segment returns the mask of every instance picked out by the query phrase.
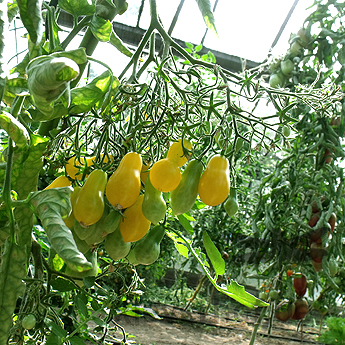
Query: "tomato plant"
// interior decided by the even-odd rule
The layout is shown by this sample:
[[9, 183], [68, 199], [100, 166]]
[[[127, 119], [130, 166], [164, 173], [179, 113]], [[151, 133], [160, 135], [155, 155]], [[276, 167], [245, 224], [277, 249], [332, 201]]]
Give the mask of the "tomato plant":
[[[252, 268], [271, 285], [262, 292], [272, 299], [290, 297], [292, 285], [292, 261], [319, 285], [324, 301], [337, 298], [329, 291], [342, 291], [341, 271], [327, 258], [338, 258], [340, 268], [344, 260], [339, 238], [343, 232], [344, 216], [343, 188], [344, 173], [337, 160], [345, 156], [341, 140], [344, 131], [342, 70], [331, 74], [336, 57], [344, 66], [343, 37], [333, 32], [332, 23], [341, 16], [340, 12], [322, 23], [323, 30], [314, 36], [309, 31], [321, 16], [311, 16], [306, 22], [306, 28], [291, 37], [289, 52], [266, 69], [268, 64], [262, 65], [263, 76], [250, 69], [238, 74], [217, 65], [211, 54], [200, 58], [182, 47], [162, 28], [155, 0], [150, 0], [150, 24], [134, 54], [118, 38], [111, 24], [132, 5], [123, 0], [105, 1], [59, 2], [54, 6], [34, 0], [29, 8], [21, 1], [12, 1], [8, 7], [9, 19], [19, 16], [27, 33], [28, 50], [24, 58], [5, 76], [0, 77], [1, 112], [0, 116], [1, 136], [0, 176], [1, 196], [0, 219], [0, 309], [7, 312], [0, 315], [0, 343], [18, 341], [23, 343], [33, 335], [23, 329], [34, 329], [35, 334], [30, 341], [48, 343], [86, 342], [91, 338], [82, 323], [92, 320], [103, 325], [110, 322], [127, 296], [139, 290], [140, 282], [134, 265], [153, 265], [164, 252], [160, 250], [161, 243], [168, 241], [177, 252], [171, 256], [179, 255], [204, 273], [214, 288], [251, 308], [268, 306], [244, 290], [235, 280]], [[108, 49], [117, 49], [127, 60], [123, 70], [116, 75], [111, 67], [92, 56], [99, 42], [108, 42]], [[74, 27], [62, 38], [58, 22], [59, 16], [64, 10], [74, 18]], [[287, 319], [293, 315], [294, 302], [280, 304], [276, 314], [279, 319]], [[155, 52], [155, 35], [160, 35], [166, 48], [161, 56]], [[69, 49], [70, 43], [77, 41], [80, 34], [83, 38], [78, 48]], [[269, 105], [271, 114], [262, 114], [259, 104]], [[95, 312], [104, 313], [104, 319], [93, 319]], [[96, 66], [102, 66], [103, 72], [91, 74]], [[221, 285], [221, 276], [234, 277]], [[319, 71], [313, 70], [318, 61], [324, 67]], [[209, 2], [203, 1], [208, 10], [212, 14]], [[7, 15], [7, 4], [0, 14]], [[301, 296], [304, 288], [296, 288]], [[208, 17], [208, 26], [215, 20]], [[149, 55], [143, 49], [149, 45]]]

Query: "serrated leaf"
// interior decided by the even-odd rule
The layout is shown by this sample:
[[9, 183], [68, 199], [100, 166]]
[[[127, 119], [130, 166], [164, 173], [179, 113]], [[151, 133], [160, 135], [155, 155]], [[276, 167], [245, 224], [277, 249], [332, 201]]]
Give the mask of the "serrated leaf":
[[216, 30], [215, 24], [215, 20], [211, 6], [210, 0], [196, 0], [197, 4], [205, 22], [206, 26], [213, 31], [216, 35], [218, 38], [218, 34]]
[[95, 11], [95, 6], [91, 1], [85, 0], [59, 0], [59, 7], [67, 12], [71, 14], [75, 17], [93, 15]]
[[203, 242], [208, 256], [217, 275], [223, 275], [225, 272], [225, 262], [217, 248], [212, 241], [206, 231], [204, 231], [203, 236]]

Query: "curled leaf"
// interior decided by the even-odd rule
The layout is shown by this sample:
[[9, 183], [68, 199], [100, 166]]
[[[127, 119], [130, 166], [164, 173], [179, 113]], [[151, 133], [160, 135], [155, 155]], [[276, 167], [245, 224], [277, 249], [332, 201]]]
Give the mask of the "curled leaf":
[[65, 224], [62, 218], [67, 218], [71, 210], [70, 195], [73, 189], [70, 187], [63, 187], [61, 188], [49, 189], [32, 194], [30, 201], [42, 223], [42, 225], [46, 232], [49, 242], [56, 252], [72, 270], [80, 272], [86, 271], [92, 268], [92, 265], [79, 250], [76, 244], [71, 231]]
[[8, 134], [16, 144], [19, 147], [24, 147], [28, 146], [29, 142], [30, 139], [29, 134], [25, 127], [15, 118], [10, 114], [6, 112], [2, 112], [0, 115], [0, 125]]
[[31, 95], [36, 106], [40, 112], [47, 116], [47, 121], [54, 112], [53, 102], [59, 98], [69, 87], [69, 82], [75, 79], [79, 74], [79, 67], [74, 61], [65, 57], [41, 56], [34, 59], [27, 65], [27, 73], [28, 77], [27, 82]]

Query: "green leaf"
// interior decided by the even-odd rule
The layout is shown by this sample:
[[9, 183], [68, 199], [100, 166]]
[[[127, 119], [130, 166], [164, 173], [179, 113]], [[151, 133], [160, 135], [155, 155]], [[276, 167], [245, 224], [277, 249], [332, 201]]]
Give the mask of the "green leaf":
[[91, 5], [88, 0], [59, 0], [59, 7], [67, 12], [71, 14], [75, 17], [93, 15], [95, 12], [95, 6], [93, 1]]
[[10, 114], [6, 112], [4, 112], [0, 114], [0, 125], [8, 134], [16, 144], [17, 146], [21, 148], [26, 147], [29, 145], [30, 137], [28, 132], [26, 128], [15, 118]]
[[65, 224], [62, 218], [68, 217], [71, 210], [70, 195], [72, 192], [72, 188], [68, 187], [61, 188], [55, 188], [33, 193], [30, 198], [30, 203], [35, 209], [44, 229], [45, 229], [48, 239], [51, 245], [56, 252], [71, 269], [79, 272], [83, 272], [91, 269], [92, 265], [78, 249], [70, 229]]
[[206, 231], [204, 231], [203, 236], [203, 242], [208, 256], [217, 275], [223, 275], [225, 272], [225, 262], [217, 248], [212, 241]]
[[107, 42], [110, 40], [112, 31], [112, 25], [109, 20], [106, 20], [98, 16], [93, 16], [92, 20], [90, 24], [90, 28], [92, 32], [92, 33], [99, 41], [103, 42]]
[[[53, 113], [49, 116], [49, 120], [55, 119], [56, 118], [60, 118], [68, 114], [68, 108], [67, 108], [62, 104], [56, 104], [58, 105], [54, 105]], [[37, 109], [29, 108], [28, 113], [32, 117], [25, 120], [35, 122], [42, 121], [46, 121], [48, 120], [46, 115]]]
[[102, 101], [111, 86], [112, 82], [112, 76], [109, 71], [105, 71], [104, 73], [92, 80], [92, 82], [82, 87], [78, 88], [74, 88], [71, 92], [71, 102], [70, 111], [74, 114], [82, 113], [90, 111], [93, 106], [98, 102]]
[[0, 321], [1, 325], [0, 330], [0, 344], [6, 344], [7, 342], [10, 329], [13, 323], [13, 314], [15, 309], [17, 298], [24, 293], [25, 287], [23, 280], [26, 276], [26, 258], [25, 249], [10, 241], [6, 241], [2, 253], [0, 268]]
[[203, 45], [201, 44], [195, 47], [195, 51], [198, 52], [203, 48]]
[[57, 100], [67, 91], [69, 91], [69, 82], [75, 79], [79, 74], [79, 67], [74, 61], [65, 57], [45, 56], [41, 56], [32, 60], [27, 67], [27, 76], [28, 74], [27, 84], [35, 104], [39, 111], [45, 115], [46, 115], [46, 120], [51, 120], [50, 116], [54, 115], [54, 107], [53, 102]]
[[218, 38], [218, 33], [217, 33], [215, 25], [215, 21], [213, 13], [211, 6], [210, 0], [196, 0], [197, 3], [200, 11], [204, 19], [206, 26], [213, 31], [216, 35]]
[[239, 302], [244, 305], [250, 308], [261, 307], [265, 307], [269, 305], [265, 302], [264, 302], [257, 298], [253, 295], [245, 291], [244, 286], [239, 285], [238, 283], [232, 280], [231, 281], [230, 286], [228, 283], [226, 289], [224, 289], [220, 287], [218, 287], [218, 291], [219, 291], [225, 294]]
[[70, 59], [77, 63], [78, 65], [82, 64], [87, 63], [87, 57], [84, 47], [79, 48], [74, 50], [57, 52], [50, 55], [56, 57], [65, 57]]
[[67, 336], [67, 332], [58, 324], [52, 321], [48, 323], [48, 327], [50, 328], [52, 333], [61, 338], [63, 338]]
[[345, 63], [345, 45], [341, 45], [343, 46], [338, 50], [338, 60], [340, 64], [344, 65]]
[[112, 105], [112, 101], [118, 89], [118, 86], [121, 84], [116, 76], [112, 76], [112, 84], [103, 101], [102, 102], [101, 113], [104, 114], [104, 113], [108, 114]]
[[166, 231], [166, 235], [171, 239], [175, 242], [174, 243], [175, 247], [180, 254], [188, 259], [188, 253], [189, 253], [188, 249], [184, 243], [185, 241], [177, 235], [175, 233], [168, 231]]
[[16, 1], [15, 1], [11, 3], [7, 3], [7, 12], [8, 20], [11, 24], [12, 21], [17, 15], [19, 11], [19, 9], [18, 5]]
[[66, 292], [74, 290], [76, 288], [74, 284], [70, 281], [64, 278], [60, 277], [57, 278], [49, 282], [53, 289], [58, 291], [61, 292]]
[[76, 297], [76, 304], [77, 308], [82, 314], [86, 319], [88, 316], [88, 310], [84, 301], [83, 298], [81, 298], [78, 294]]
[[53, 259], [52, 262], [53, 267], [51, 267], [57, 271], [60, 271], [64, 265], [64, 261], [57, 255], [59, 254], [56, 254]]
[[72, 345], [85, 345], [85, 339], [81, 339], [81, 338], [77, 336], [73, 336], [73, 337], [69, 339], [69, 340], [71, 344]]
[[192, 226], [189, 221], [185, 216], [184, 214], [180, 214], [182, 215], [178, 215], [177, 217], [180, 223], [187, 232], [192, 235], [194, 234], [194, 231]]
[[109, 43], [111, 44], [119, 50], [120, 52], [129, 57], [132, 57], [133, 53], [124, 45], [122, 41], [117, 35], [114, 31], [111, 32]]
[[192, 51], [194, 48], [193, 44], [189, 43], [190, 42], [185, 42], [186, 46]]
[[12, 78], [7, 80], [6, 83], [6, 91], [9, 92], [14, 95], [23, 96], [28, 96], [30, 95], [27, 84], [27, 80], [24, 78], [19, 77], [17, 78]]
[[43, 20], [41, 12], [42, 0], [17, 0], [18, 5], [21, 19], [23, 24], [28, 32], [31, 40], [35, 45], [39, 44], [42, 38], [43, 32]]

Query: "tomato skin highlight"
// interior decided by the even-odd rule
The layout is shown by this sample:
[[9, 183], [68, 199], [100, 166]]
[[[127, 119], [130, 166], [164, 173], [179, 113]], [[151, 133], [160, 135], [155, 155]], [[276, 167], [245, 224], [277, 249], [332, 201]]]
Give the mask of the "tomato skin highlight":
[[140, 193], [141, 182], [140, 181], [140, 174], [142, 166], [142, 161], [141, 157], [138, 153], [132, 152], [128, 152], [122, 159], [118, 167], [115, 171], [111, 176], [106, 186], [106, 195], [108, 200], [116, 209], [120, 210], [125, 209], [133, 205], [137, 199]]
[[54, 188], [64, 187], [71, 186], [71, 182], [70, 181], [67, 177], [63, 175], [58, 177], [47, 186], [44, 190], [46, 190]]
[[120, 229], [124, 242], [135, 242], [141, 239], [148, 231], [150, 227], [151, 223], [144, 215], [142, 211], [142, 206], [144, 198], [144, 195], [140, 195], [135, 203], [130, 207], [125, 210], [123, 214], [124, 218], [120, 222]]
[[307, 288], [307, 279], [305, 275], [304, 274], [296, 273], [296, 277], [293, 280], [293, 285], [297, 296], [302, 297], [305, 295]]
[[182, 145], [182, 139], [177, 140], [179, 141], [173, 143], [170, 147], [167, 154], [167, 158], [168, 158], [175, 161], [178, 165], [180, 167], [182, 166], [188, 161], [189, 157], [188, 153], [184, 152], [183, 147], [186, 148], [184, 149], [191, 150], [192, 148], [192, 144], [189, 140], [185, 139], [183, 139], [183, 146]]
[[175, 161], [168, 158], [164, 158], [154, 163], [150, 171], [150, 180], [153, 187], [159, 191], [164, 192], [169, 192], [175, 189], [179, 185], [181, 178], [181, 172], [178, 165]]
[[198, 190], [200, 198], [204, 203], [210, 206], [214, 206], [218, 205], [224, 201], [227, 197], [229, 193], [230, 189], [229, 163], [226, 157], [221, 155], [214, 155], [210, 160], [207, 166], [200, 179]]
[[29, 330], [33, 329], [35, 327], [36, 323], [36, 318], [34, 314], [29, 314], [25, 316], [24, 317], [21, 322], [23, 328]]
[[104, 192], [107, 182], [107, 174], [99, 169], [95, 169], [97, 170], [92, 171], [81, 189], [78, 194], [73, 212], [76, 219], [81, 225], [86, 227], [95, 223], [102, 217], [104, 210]]
[[288, 320], [292, 317], [295, 312], [295, 304], [288, 301], [283, 300], [281, 303], [279, 303], [275, 311], [275, 315], [277, 319], [284, 322]]
[[304, 318], [308, 313], [308, 311], [309, 307], [307, 301], [304, 299], [297, 299], [295, 302], [295, 310], [292, 316], [290, 317], [294, 320], [300, 320]]
[[335, 213], [332, 213], [328, 221], [328, 223], [329, 223], [331, 227], [331, 231], [333, 232], [334, 231], [337, 218]]

